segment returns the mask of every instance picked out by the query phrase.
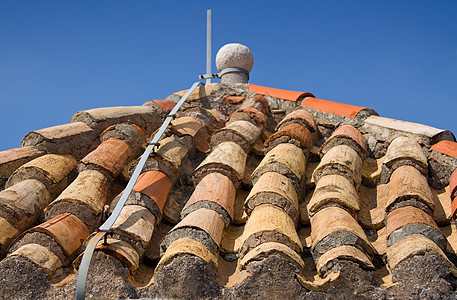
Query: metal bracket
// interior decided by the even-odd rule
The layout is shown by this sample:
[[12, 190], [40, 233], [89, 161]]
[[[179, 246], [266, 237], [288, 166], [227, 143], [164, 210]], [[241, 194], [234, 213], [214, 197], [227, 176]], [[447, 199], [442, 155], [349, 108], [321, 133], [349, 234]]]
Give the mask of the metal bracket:
[[199, 79], [207, 79], [216, 78], [220, 78], [224, 75], [230, 73], [242, 73], [247, 75], [249, 80], [249, 73], [247, 70], [240, 68], [225, 68], [227, 69], [223, 69], [220, 73], [214, 74], [209, 74], [199, 75]]
[[151, 154], [154, 155], [158, 153], [156, 152], [160, 146], [160, 143], [158, 142], [151, 142], [146, 144], [149, 145], [147, 146], [151, 145], [153, 146]]
[[114, 233], [115, 232], [111, 229], [106, 230], [100, 229], [96, 230], [99, 232], [103, 232], [105, 233], [103, 239], [104, 237], [103, 245], [108, 245], [107, 239], [109, 234], [111, 237]]

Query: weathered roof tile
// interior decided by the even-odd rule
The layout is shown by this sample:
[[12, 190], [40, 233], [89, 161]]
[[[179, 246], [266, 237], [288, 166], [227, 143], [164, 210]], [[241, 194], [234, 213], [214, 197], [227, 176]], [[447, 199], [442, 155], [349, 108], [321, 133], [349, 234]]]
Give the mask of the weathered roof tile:
[[293, 220], [296, 220], [298, 216], [298, 198], [294, 187], [287, 177], [276, 172], [265, 172], [258, 180], [252, 189], [245, 202], [245, 210], [249, 216], [255, 208], [261, 205], [268, 204], [275, 205], [285, 210]]
[[[203, 178], [197, 185], [194, 191], [183, 209], [182, 214], [184, 217], [191, 212], [203, 207], [214, 210], [222, 214], [221, 209], [226, 212], [223, 217], [229, 222], [234, 218], [234, 209], [236, 190], [231, 180], [226, 176], [219, 173], [210, 173]], [[216, 205], [221, 208], [218, 209], [213, 205]]]
[[337, 130], [333, 132], [329, 139], [321, 146], [321, 153], [323, 154], [327, 153], [329, 149], [336, 145], [345, 144], [351, 147], [358, 152], [361, 157], [364, 158], [366, 153], [366, 143], [364, 138], [360, 132], [356, 128], [351, 125], [341, 125]]

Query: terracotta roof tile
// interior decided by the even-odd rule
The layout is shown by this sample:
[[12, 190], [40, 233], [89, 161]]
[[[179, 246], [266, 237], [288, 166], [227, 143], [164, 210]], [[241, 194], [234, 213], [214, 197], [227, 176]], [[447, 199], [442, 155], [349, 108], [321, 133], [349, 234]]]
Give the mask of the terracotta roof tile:
[[21, 143], [21, 147], [34, 146], [38, 149], [48, 153], [63, 154], [70, 154], [77, 157], [79, 159], [92, 150], [98, 145], [97, 134], [95, 131], [83, 122], [75, 122], [67, 124], [55, 126], [35, 131], [29, 132], [23, 139]]
[[[189, 96], [187, 101], [192, 101], [207, 97], [212, 95], [218, 91], [219, 87], [218, 83], [210, 83], [212, 84], [208, 84], [201, 86], [197, 87]], [[169, 96], [177, 96], [178, 98], [179, 99], [183, 97], [188, 91], [189, 90], [183, 90], [178, 92], [177, 92]]]
[[268, 102], [264, 96], [262, 95], [254, 95], [254, 97], [252, 97], [253, 101], [254, 101], [262, 106], [263, 110], [262, 112], [266, 113], [267, 115], [270, 112]]
[[356, 151], [358, 152], [361, 157], [365, 157], [366, 151], [366, 144], [365, 140], [360, 131], [351, 125], [341, 125], [337, 130], [333, 132], [329, 139], [321, 146], [321, 153], [324, 154], [332, 147], [339, 144], [346, 144], [352, 147]]
[[293, 220], [296, 220], [298, 216], [298, 198], [294, 187], [287, 177], [276, 172], [265, 172], [258, 180], [252, 189], [245, 202], [245, 210], [249, 216], [255, 208], [261, 205], [268, 204], [275, 205], [285, 210]]
[[155, 218], [149, 210], [141, 206], [137, 205], [125, 205], [122, 209], [118, 217], [112, 227], [115, 233], [117, 233], [122, 236], [125, 236], [135, 241], [139, 241], [144, 249], [149, 243], [154, 230]]
[[321, 177], [326, 175], [333, 174], [338, 174], [344, 176], [349, 180], [353, 182], [356, 187], [360, 185], [362, 177], [362, 160], [358, 153], [350, 147], [346, 145], [339, 145], [331, 148], [323, 157], [321, 161], [314, 171], [313, 176], [315, 181], [318, 182]]
[[47, 248], [41, 245], [32, 243], [33, 244], [27, 244], [22, 246], [16, 250], [12, 253], [8, 255], [10, 257], [15, 256], [19, 256], [24, 257], [31, 261], [37, 265], [49, 276], [53, 275], [57, 269], [59, 269], [62, 265], [62, 261], [53, 253]]
[[[0, 216], [7, 219], [5, 221], [15, 227], [14, 229], [8, 227], [8, 224], [4, 227], [5, 231], [5, 237], [12, 237], [14, 231], [18, 233], [32, 227], [41, 215], [43, 210], [51, 200], [51, 197], [45, 185], [36, 180], [24, 180], [4, 190], [0, 191]], [[2, 249], [4, 242], [0, 242], [0, 251]]]
[[252, 262], [256, 262], [274, 254], [278, 255], [284, 258], [289, 261], [301, 270], [305, 269], [305, 265], [299, 254], [290, 248], [283, 244], [275, 242], [266, 242], [259, 245], [251, 250], [241, 259], [239, 263], [242, 268], [246, 268], [247, 265]]
[[261, 132], [261, 127], [255, 125], [248, 121], [236, 121], [229, 124], [223, 128], [218, 130], [211, 136], [210, 141], [211, 148], [215, 148], [219, 144], [223, 142], [230, 141], [234, 142], [241, 146], [247, 153], [249, 153], [254, 143], [259, 139]]
[[304, 109], [297, 109], [287, 115], [286, 116], [277, 126], [275, 130], [280, 130], [287, 125], [291, 123], [298, 123], [305, 126], [312, 132], [316, 132], [317, 130], [317, 126], [314, 120], [314, 118], [309, 112]]
[[185, 216], [191, 212], [200, 208], [205, 207], [219, 212], [220, 211], [207, 202], [210, 202], [216, 204], [225, 211], [228, 222], [234, 218], [234, 207], [236, 192], [235, 186], [229, 178], [219, 173], [210, 173], [203, 178], [197, 185], [189, 200], [187, 202], [183, 209], [183, 215]]
[[300, 145], [304, 148], [308, 148], [311, 146], [313, 139], [312, 135], [308, 128], [307, 128], [302, 125], [296, 123], [292, 123], [284, 127], [280, 130], [270, 136], [265, 142], [265, 147], [268, 147], [268, 145], [278, 138], [284, 136], [288, 136], [291, 138], [295, 139], [300, 142]]
[[254, 208], [246, 224], [241, 240], [243, 245], [240, 251], [241, 258], [258, 245], [265, 242], [279, 242], [286, 245], [296, 252], [301, 253], [303, 248], [295, 228], [294, 222], [284, 210], [276, 206], [268, 204], [264, 204]]
[[35, 158], [36, 158], [45, 154], [45, 152], [37, 149], [36, 147], [26, 146], [27, 147], [16, 148], [8, 150], [2, 151], [0, 153], [0, 186], [3, 181], [6, 181], [11, 174], [18, 168], [24, 164]]
[[246, 96], [238, 96], [224, 95], [222, 99], [224, 101], [230, 104], [235, 104], [241, 102], [245, 100]]
[[184, 237], [176, 240], [171, 243], [157, 265], [156, 270], [170, 263], [175, 256], [181, 256], [185, 254], [195, 256], [200, 258], [208, 264], [212, 264], [217, 267], [218, 264], [217, 259], [214, 254], [211, 253], [206, 246], [199, 242], [193, 239]]
[[334, 174], [336, 175], [328, 175], [321, 177], [317, 184], [312, 197], [308, 205], [309, 212], [313, 214], [319, 211], [320, 208], [333, 204], [339, 205], [353, 213], [360, 210], [359, 196], [351, 181], [340, 175]]
[[296, 101], [301, 99], [305, 97], [314, 97], [313, 95], [309, 93], [292, 91], [279, 89], [260, 86], [252, 84], [249, 84], [249, 91], [255, 93], [276, 98], [292, 101]]
[[434, 144], [431, 148], [431, 149], [452, 157], [457, 157], [457, 143], [453, 141], [444, 140]]
[[195, 185], [206, 175], [215, 171], [219, 172], [230, 178], [237, 188], [239, 181], [243, 178], [246, 162], [247, 154], [238, 144], [231, 142], [223, 142], [216, 146], [213, 150], [195, 170], [193, 176]]
[[407, 225], [412, 224], [424, 224], [432, 227], [438, 230], [439, 229], [432, 217], [420, 209], [412, 206], [407, 206], [405, 207], [401, 207], [394, 210], [387, 215], [386, 224], [386, 233], [388, 237], [395, 231]]
[[43, 223], [29, 230], [29, 232], [42, 232], [51, 236], [62, 248], [68, 256], [74, 253], [80, 246], [83, 241], [89, 236], [89, 232], [86, 226], [80, 219], [73, 215], [69, 213], [65, 213]]
[[154, 201], [161, 213], [163, 212], [163, 208], [167, 199], [171, 186], [171, 180], [163, 173], [159, 171], [149, 171], [141, 173], [139, 177], [133, 188], [133, 191], [141, 192], [141, 193], [146, 195]]
[[[342, 231], [350, 233], [358, 237], [358, 241], [355, 242], [364, 248], [363, 249], [370, 254], [374, 254], [374, 250], [363, 230], [357, 222], [350, 214], [350, 213], [343, 209], [338, 207], [326, 207], [321, 210], [311, 218], [311, 228], [312, 250], [315, 251], [319, 243], [325, 238], [333, 233], [337, 233]], [[346, 241], [342, 240], [340, 245], [348, 244]], [[324, 253], [331, 249], [325, 249]], [[332, 248], [337, 246], [336, 243]]]
[[391, 143], [387, 150], [383, 163], [388, 167], [392, 167], [396, 162], [403, 160], [409, 160], [415, 163], [420, 167], [427, 170], [427, 159], [418, 143], [407, 137], [401, 136], [394, 139]]
[[232, 119], [232, 115], [233, 116], [238, 113], [243, 112], [249, 115], [249, 117], [253, 120], [258, 124], [264, 123], [267, 122], [267, 115], [266, 115], [262, 112], [256, 108], [251, 106], [246, 106], [235, 111], [229, 118], [230, 119]]
[[252, 173], [251, 178], [254, 185], [261, 176], [266, 172], [274, 171], [288, 177], [297, 188], [298, 188], [304, 176], [307, 163], [306, 158], [302, 150], [298, 147], [289, 143], [280, 143], [268, 152], [257, 167]]
[[203, 125], [201, 121], [194, 117], [188, 116], [184, 116], [186, 117], [182, 117], [172, 120], [171, 123], [172, 129], [174, 133], [180, 135], [180, 136], [185, 135], [190, 135], [191, 137], [195, 137], [200, 130], [201, 128], [202, 130]]
[[76, 166], [76, 160], [70, 155], [65, 155], [47, 154], [37, 158], [21, 166], [12, 174], [6, 184], [7, 188], [27, 179], [36, 179], [46, 186], [53, 197], [59, 194], [70, 182], [69, 174]]
[[166, 99], [162, 100], [152, 100], [152, 102], [158, 105], [158, 106], [163, 112], [168, 113], [173, 109], [176, 104], [176, 103], [170, 100]]
[[138, 125], [146, 130], [147, 134], [151, 133], [161, 125], [162, 121], [162, 116], [160, 116], [152, 106], [121, 106], [119, 107], [111, 107], [97, 108], [78, 112], [71, 118], [71, 123], [78, 122], [84, 122], [98, 133], [100, 133], [110, 126], [120, 123], [129, 122]]
[[190, 213], [175, 226], [170, 232], [174, 231], [178, 229], [187, 227], [196, 228], [202, 230], [208, 234], [217, 246], [219, 246], [222, 238], [222, 231], [225, 226], [223, 221], [219, 214], [213, 210], [205, 208], [201, 208]]
[[320, 257], [316, 265], [317, 270], [320, 275], [325, 275], [325, 269], [328, 263], [336, 259], [343, 260], [347, 260], [355, 262], [362, 266], [363, 268], [370, 269], [375, 269], [375, 268], [369, 257], [361, 250], [353, 246], [349, 245], [344, 245], [337, 247], [333, 248], [328, 251]]
[[387, 258], [390, 269], [395, 269], [399, 264], [407, 259], [417, 255], [423, 255], [429, 253], [434, 255], [446, 264], [454, 275], [457, 275], [457, 271], [456, 267], [452, 264], [443, 252], [435, 243], [426, 237], [422, 235], [418, 234], [414, 234], [405, 238], [391, 246], [387, 248]]
[[301, 105], [305, 107], [338, 115], [353, 119], [361, 111], [366, 108], [362, 107], [346, 104], [325, 100], [315, 98], [311, 97], [307, 97], [302, 101]]
[[106, 245], [103, 241], [99, 241], [96, 247], [96, 250], [101, 251], [109, 255], [114, 257], [123, 263], [123, 265], [127, 268], [132, 272], [138, 269], [140, 264], [140, 259], [139, 255], [135, 249], [128, 243], [124, 241], [111, 238], [108, 238]]
[[55, 204], [62, 202], [69, 202], [78, 203], [86, 206], [92, 210], [97, 215], [102, 212], [103, 208], [107, 201], [107, 197], [109, 185], [109, 180], [101, 173], [95, 170], [83, 170], [78, 176], [53, 202], [46, 207], [45, 212], [50, 210]]
[[101, 144], [93, 151], [84, 157], [81, 162], [86, 165], [93, 165], [109, 172], [110, 175], [115, 178], [120, 174], [128, 158], [132, 153], [131, 149], [127, 143], [121, 140], [112, 138], [105, 141]]
[[388, 198], [386, 205], [386, 212], [395, 203], [396, 203], [410, 199], [416, 199], [426, 204], [433, 212], [436, 205], [429, 186], [425, 177], [415, 168], [411, 166], [406, 165], [398, 168], [394, 171], [391, 177], [389, 189]]

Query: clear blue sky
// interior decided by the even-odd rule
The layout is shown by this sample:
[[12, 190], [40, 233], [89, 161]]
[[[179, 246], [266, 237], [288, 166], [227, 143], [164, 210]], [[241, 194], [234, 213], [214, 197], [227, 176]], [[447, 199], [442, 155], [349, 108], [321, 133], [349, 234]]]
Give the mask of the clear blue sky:
[[457, 1], [270, 1], [50, 1], [0, 1], [0, 77], [1, 129], [0, 150], [18, 147], [22, 138], [27, 132], [51, 126], [68, 123], [75, 112], [89, 108], [125, 105], [140, 105], [148, 100], [164, 98], [175, 91], [187, 89], [205, 70], [206, 9], [213, 9], [213, 62], [218, 49], [228, 42], [240, 42], [251, 48], [255, 62], [249, 82], [279, 88], [311, 92], [320, 98], [373, 108], [382, 116], [421, 123], [457, 132], [455, 112], [457, 105]]

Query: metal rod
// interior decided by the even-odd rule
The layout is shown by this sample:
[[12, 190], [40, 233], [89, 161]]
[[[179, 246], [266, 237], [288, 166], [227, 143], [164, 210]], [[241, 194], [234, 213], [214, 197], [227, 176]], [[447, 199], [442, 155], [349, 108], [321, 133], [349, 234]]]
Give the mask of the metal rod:
[[[211, 35], [212, 31], [212, 10], [207, 10], [207, 36], [206, 55], [206, 73], [207, 75], [211, 74], [212, 70], [211, 65], [211, 54], [212, 56], [211, 49], [212, 39]], [[207, 78], [206, 80], [206, 84], [210, 84], [211, 82], [211, 78]]]
[[202, 83], [200, 82], [195, 82], [187, 92], [174, 107], [167, 117], [158, 131], [154, 136], [152, 140], [148, 145], [134, 171], [126, 187], [114, 209], [111, 215], [99, 229], [95, 236], [93, 236], [85, 250], [80, 264], [77, 281], [76, 292], [76, 300], [85, 300], [85, 290], [90, 262], [94, 251], [97, 244], [107, 232], [110, 232], [112, 226], [118, 217], [134, 186], [139, 177], [145, 163], [153, 149], [156, 145], [173, 118], [173, 117], [192, 92]]

